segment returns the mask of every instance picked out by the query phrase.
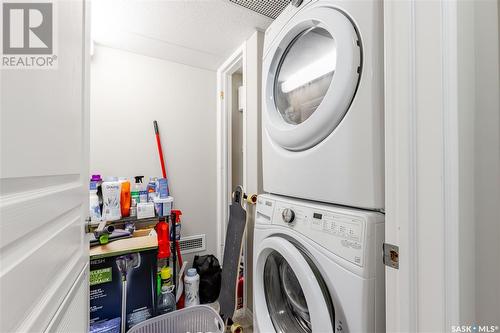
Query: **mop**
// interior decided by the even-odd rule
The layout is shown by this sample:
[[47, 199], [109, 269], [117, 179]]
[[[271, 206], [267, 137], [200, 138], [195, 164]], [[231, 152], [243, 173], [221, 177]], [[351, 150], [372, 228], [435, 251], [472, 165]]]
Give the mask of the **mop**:
[[122, 283], [121, 320], [121, 333], [126, 333], [126, 321], [127, 286], [127, 277], [128, 273], [134, 269], [139, 267], [141, 263], [141, 258], [139, 253], [132, 253], [125, 255], [121, 256], [116, 259], [116, 264], [119, 271], [121, 275]]

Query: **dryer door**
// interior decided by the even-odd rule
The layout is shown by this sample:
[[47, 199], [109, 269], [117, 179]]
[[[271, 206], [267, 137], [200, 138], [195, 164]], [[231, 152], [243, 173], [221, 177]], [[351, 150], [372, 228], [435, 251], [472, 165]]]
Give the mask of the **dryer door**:
[[260, 244], [257, 255], [255, 299], [254, 309], [259, 328], [261, 332], [329, 332], [334, 332], [335, 321], [334, 316], [334, 311], [330, 295], [321, 275], [317, 269], [304, 253], [284, 238], [274, 236], [266, 239]]
[[264, 120], [266, 130], [275, 143], [286, 149], [294, 151], [307, 149], [317, 144], [334, 131], [345, 115], [355, 95], [361, 72], [361, 41], [355, 27], [346, 14], [335, 8], [326, 6], [317, 6], [304, 9], [288, 22], [265, 56], [263, 64], [264, 78], [263, 86], [264, 92]]

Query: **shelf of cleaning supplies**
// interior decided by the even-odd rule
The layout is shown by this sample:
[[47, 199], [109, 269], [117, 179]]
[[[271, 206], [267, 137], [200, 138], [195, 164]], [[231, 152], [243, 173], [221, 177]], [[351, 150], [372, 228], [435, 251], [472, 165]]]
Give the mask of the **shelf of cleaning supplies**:
[[[135, 224], [136, 229], [140, 229], [150, 227], [154, 227], [157, 223], [159, 218], [157, 217], [145, 218], [139, 219], [136, 217], [127, 217], [117, 220], [111, 221], [107, 221], [105, 225], [111, 225], [118, 229], [124, 229], [127, 224]], [[100, 222], [92, 222], [87, 219], [87, 233], [93, 233], [98, 226]]]

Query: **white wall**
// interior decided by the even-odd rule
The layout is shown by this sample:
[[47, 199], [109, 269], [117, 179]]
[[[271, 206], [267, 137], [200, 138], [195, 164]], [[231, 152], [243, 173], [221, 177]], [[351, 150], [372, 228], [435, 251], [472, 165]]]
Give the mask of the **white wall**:
[[106, 175], [126, 176], [145, 175], [146, 182], [149, 176], [161, 176], [161, 171], [153, 127], [153, 120], [158, 120], [171, 192], [175, 199], [175, 207], [183, 211], [182, 236], [206, 233], [207, 253], [215, 253], [216, 249], [216, 136], [216, 72], [117, 50], [97, 45], [91, 63], [91, 133], [90, 172]]

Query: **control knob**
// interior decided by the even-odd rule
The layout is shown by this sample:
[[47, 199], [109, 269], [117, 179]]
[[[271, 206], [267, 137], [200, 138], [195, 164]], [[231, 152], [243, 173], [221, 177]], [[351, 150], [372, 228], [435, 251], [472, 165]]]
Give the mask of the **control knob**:
[[295, 214], [293, 210], [289, 208], [285, 208], [282, 212], [282, 218], [284, 222], [289, 224], [293, 222], [295, 218]]

